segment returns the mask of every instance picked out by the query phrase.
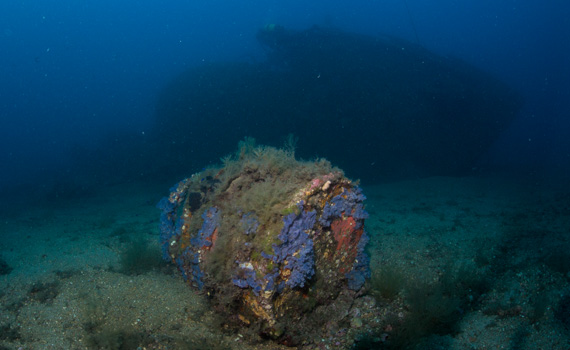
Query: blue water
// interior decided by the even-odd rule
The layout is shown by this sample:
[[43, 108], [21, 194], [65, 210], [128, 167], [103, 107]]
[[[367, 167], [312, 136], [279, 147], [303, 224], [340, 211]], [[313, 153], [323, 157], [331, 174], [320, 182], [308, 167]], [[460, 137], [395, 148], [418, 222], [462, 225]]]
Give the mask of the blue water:
[[[3, 1], [0, 5], [0, 162], [0, 188], [9, 191], [23, 185], [54, 186], [84, 178], [85, 163], [96, 164], [101, 173], [87, 181], [99, 183], [113, 182], [118, 172], [120, 180], [142, 176], [139, 168], [130, 169], [128, 160], [142, 157], [136, 145], [156, 135], [157, 105], [161, 91], [173, 80], [188, 70], [212, 62], [263, 62], [265, 54], [256, 39], [257, 30], [273, 22], [291, 30], [304, 30], [314, 25], [359, 34], [401, 38], [444, 57], [455, 57], [499, 79], [520, 93], [524, 101], [516, 116], [484, 154], [485, 162], [474, 164], [474, 168], [503, 171], [564, 179], [570, 168], [570, 40], [570, 5], [564, 1], [440, 1], [436, 3], [415, 0], [346, 2], [342, 1], [294, 1], [236, 2], [224, 1], [159, 3], [147, 0], [134, 2], [65, 0], [61, 1]], [[211, 133], [212, 154], [200, 150], [202, 160], [217, 161], [218, 157], [233, 150], [227, 145], [215, 150], [217, 140], [212, 130], [197, 130], [198, 133]], [[308, 148], [306, 140], [300, 139], [301, 153], [308, 156], [324, 156], [342, 164], [343, 157]], [[263, 141], [263, 129], [257, 129], [243, 120], [244, 131], [235, 137], [253, 136]], [[165, 154], [157, 153], [144, 159], [144, 163], [151, 164]], [[344, 169], [353, 177], [360, 178], [359, 170]], [[197, 165], [185, 170], [189, 174]]]
[[[368, 340], [381, 348], [399, 331], [403, 311], [413, 342], [509, 349], [568, 349], [570, 329], [569, 253], [570, 198], [570, 1], [508, 0], [229, 1], [1, 0], [0, 5], [0, 335], [0, 348], [77, 348], [79, 340], [88, 348], [127, 348], [127, 343], [170, 344], [204, 338], [203, 349], [220, 333], [197, 298], [187, 297], [181, 277], [159, 261], [157, 203], [173, 184], [234, 152], [239, 140], [252, 136], [260, 143], [278, 147], [297, 138], [296, 156], [306, 159], [325, 158], [361, 184], [365, 194], [373, 271], [392, 270], [393, 285], [372, 280], [367, 292], [393, 288], [392, 302], [379, 298], [382, 315], [380, 334], [362, 338], [354, 349], [369, 349]], [[419, 280], [435, 279], [424, 292]], [[342, 322], [360, 321], [360, 311]], [[231, 334], [235, 348], [247, 345]], [[336, 344], [335, 337], [316, 342]], [[400, 340], [408, 338], [404, 324]]]

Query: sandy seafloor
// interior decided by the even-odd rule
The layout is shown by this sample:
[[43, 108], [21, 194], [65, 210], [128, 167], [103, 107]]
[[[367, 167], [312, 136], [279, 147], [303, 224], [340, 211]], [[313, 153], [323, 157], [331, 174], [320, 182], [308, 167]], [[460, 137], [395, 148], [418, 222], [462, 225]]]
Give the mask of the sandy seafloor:
[[[378, 314], [366, 310], [349, 316], [350, 328], [345, 337], [313, 339], [305, 348], [332, 349], [352, 346], [349, 337], [373, 327], [383, 330], [374, 339], [375, 347], [382, 348], [383, 341], [389, 341], [403, 319], [414, 313], [419, 306], [410, 299], [411, 290], [425, 288], [426, 304], [432, 303], [440, 293], [433, 287], [452, 274], [459, 292], [439, 299], [441, 306], [424, 305], [422, 310], [433, 313], [439, 306], [451, 308], [455, 315], [452, 327], [431, 327], [429, 317], [420, 320], [430, 336], [430, 349], [570, 349], [570, 191], [529, 182], [518, 183], [496, 177], [474, 178], [436, 177], [364, 187], [370, 217], [365, 224], [371, 238], [370, 252], [377, 282], [382, 279], [375, 298], [365, 297], [380, 310]], [[172, 184], [154, 185], [132, 183], [105, 188], [85, 197], [45, 203], [30, 198], [25, 206], [2, 203], [0, 227], [0, 255], [9, 267], [3, 266], [0, 278], [0, 349], [280, 349], [285, 347], [268, 342], [248, 343], [238, 334], [226, 334], [219, 327], [219, 316], [210, 311], [205, 297], [191, 290], [172, 266], [164, 265], [139, 271], [125, 269], [120, 260], [135, 242], [158, 257], [158, 211], [154, 206]]]

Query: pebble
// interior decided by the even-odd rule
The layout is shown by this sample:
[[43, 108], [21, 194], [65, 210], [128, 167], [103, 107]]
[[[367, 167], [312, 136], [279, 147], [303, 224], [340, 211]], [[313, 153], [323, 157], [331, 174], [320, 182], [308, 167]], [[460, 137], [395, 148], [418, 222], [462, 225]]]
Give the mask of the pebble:
[[356, 317], [351, 320], [351, 324], [352, 328], [359, 328], [361, 327], [363, 323], [361, 318], [360, 317]]

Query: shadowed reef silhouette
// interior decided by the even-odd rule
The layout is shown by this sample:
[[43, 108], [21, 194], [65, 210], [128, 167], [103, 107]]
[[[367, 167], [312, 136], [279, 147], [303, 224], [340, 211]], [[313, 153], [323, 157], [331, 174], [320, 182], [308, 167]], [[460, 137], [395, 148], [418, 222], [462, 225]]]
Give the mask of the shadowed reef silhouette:
[[181, 162], [196, 166], [212, 160], [212, 153], [221, 155], [245, 136], [255, 137], [259, 142], [272, 144], [291, 133], [299, 137], [298, 154], [303, 157], [323, 156], [346, 171], [348, 175], [371, 183], [394, 178], [439, 175], [462, 175], [470, 172], [501, 132], [505, 130], [520, 108], [522, 100], [513, 90], [490, 75], [459, 60], [438, 56], [415, 44], [397, 38], [375, 37], [315, 27], [302, 31], [291, 31], [279, 26], [268, 26], [258, 32], [257, 39], [267, 52], [267, 60], [262, 63], [211, 63], [188, 70], [172, 81], [161, 93], [157, 106], [157, 131], [170, 155], [185, 153], [188, 157]]

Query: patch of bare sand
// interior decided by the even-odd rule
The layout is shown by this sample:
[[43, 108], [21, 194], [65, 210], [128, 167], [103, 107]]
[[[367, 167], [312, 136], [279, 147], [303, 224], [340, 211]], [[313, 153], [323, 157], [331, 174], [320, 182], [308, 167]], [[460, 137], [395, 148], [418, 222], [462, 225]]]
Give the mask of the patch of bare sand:
[[[564, 268], [561, 264], [570, 264], [570, 255], [561, 251], [570, 249], [570, 195], [560, 189], [531, 186], [527, 183], [516, 183], [500, 178], [458, 178], [436, 177], [422, 180], [408, 181], [363, 188], [367, 196], [367, 209], [371, 214], [366, 224], [371, 237], [371, 251], [372, 269], [389, 283], [400, 285], [397, 296], [384, 301], [400, 308], [407, 319], [413, 320], [419, 312], [433, 312], [435, 317], [417, 318], [426, 322], [449, 322], [442, 328], [429, 328], [432, 332], [416, 343], [419, 347], [442, 346], [447, 349], [570, 349], [569, 330], [556, 315], [563, 307], [560, 297], [569, 293], [570, 265]], [[433, 300], [458, 310], [454, 318], [440, 310], [420, 305]], [[412, 293], [417, 288], [423, 288], [424, 300], [419, 300]], [[397, 336], [398, 330], [394, 325], [393, 335]], [[403, 321], [402, 327], [410, 326]]]

